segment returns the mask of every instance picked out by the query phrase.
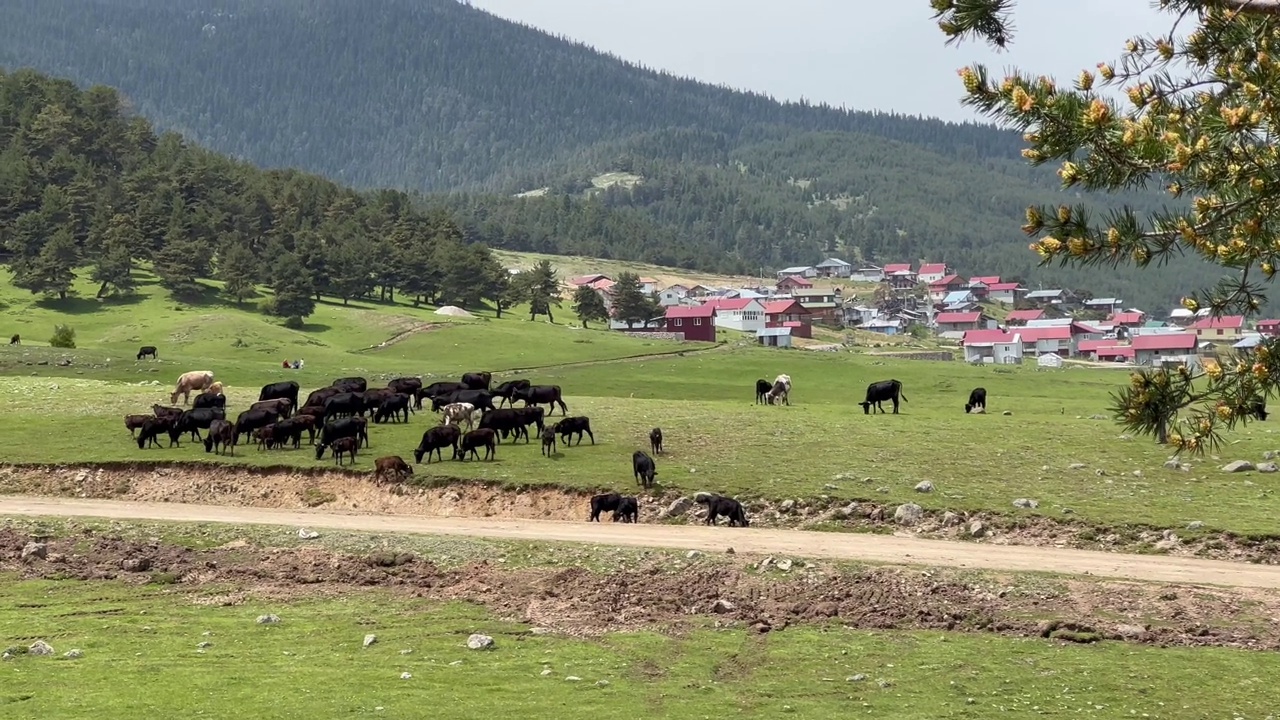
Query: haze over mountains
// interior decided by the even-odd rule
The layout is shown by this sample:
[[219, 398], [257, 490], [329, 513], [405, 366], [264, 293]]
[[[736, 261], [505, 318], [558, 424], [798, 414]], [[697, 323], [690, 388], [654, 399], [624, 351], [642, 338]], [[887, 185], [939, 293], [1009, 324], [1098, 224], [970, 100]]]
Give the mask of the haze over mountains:
[[[198, 143], [267, 167], [298, 167], [359, 188], [389, 187], [436, 194], [469, 223], [471, 236], [497, 247], [633, 259], [716, 271], [749, 272], [818, 260], [831, 253], [857, 261], [944, 260], [966, 274], [998, 274], [1036, 284], [1062, 284], [1159, 310], [1191, 287], [1213, 281], [1216, 269], [1196, 260], [1180, 261], [1161, 271], [1088, 271], [1039, 269], [1018, 228], [1027, 203], [1078, 201], [1060, 191], [1050, 168], [1026, 168], [1018, 135], [990, 127], [789, 103], [656, 73], [449, 0], [221, 0], [65, 0], [9, 0], [0, 6], [0, 67], [32, 67], [85, 84], [104, 83], [121, 89], [137, 113]], [[1123, 202], [1153, 209], [1165, 201], [1155, 193], [1092, 199], [1102, 209]]]

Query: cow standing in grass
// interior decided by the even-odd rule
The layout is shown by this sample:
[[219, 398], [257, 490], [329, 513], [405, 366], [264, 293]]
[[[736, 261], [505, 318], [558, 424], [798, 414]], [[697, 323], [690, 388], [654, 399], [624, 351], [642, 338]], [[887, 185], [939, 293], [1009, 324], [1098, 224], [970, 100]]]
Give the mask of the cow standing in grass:
[[756, 404], [766, 404], [766, 398], [773, 386], [765, 379], [758, 379], [755, 386], [756, 396]]
[[190, 404], [190, 395], [192, 391], [202, 391], [207, 389], [214, 383], [214, 372], [205, 370], [186, 372], [179, 376], [174, 390], [171, 394], [171, 403], [176, 403], [178, 396], [182, 395], [184, 404]]
[[986, 389], [980, 387], [972, 390], [965, 405], [965, 410], [966, 414], [977, 412], [985, 413], [986, 405]]
[[784, 404], [789, 406], [789, 394], [791, 390], [791, 380], [789, 375], [782, 374], [777, 377], [771, 387], [766, 396], [767, 403], [772, 405], [780, 401]]
[[881, 414], [885, 412], [881, 403], [885, 401], [892, 401], [893, 414], [899, 414], [899, 397], [903, 402], [908, 401], [902, 389], [902, 383], [895, 379], [891, 380], [879, 381], [871, 384], [867, 387], [866, 398], [863, 402], [859, 403], [864, 409], [864, 414], [870, 414], [873, 404]]

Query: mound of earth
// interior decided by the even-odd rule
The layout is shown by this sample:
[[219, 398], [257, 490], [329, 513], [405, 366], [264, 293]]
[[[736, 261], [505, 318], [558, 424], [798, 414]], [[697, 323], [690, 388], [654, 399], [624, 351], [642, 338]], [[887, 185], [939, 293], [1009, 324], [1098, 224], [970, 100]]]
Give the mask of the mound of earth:
[[456, 306], [449, 305], [443, 306], [436, 310], [434, 314], [439, 315], [463, 318], [471, 318], [475, 317], [472, 313]]

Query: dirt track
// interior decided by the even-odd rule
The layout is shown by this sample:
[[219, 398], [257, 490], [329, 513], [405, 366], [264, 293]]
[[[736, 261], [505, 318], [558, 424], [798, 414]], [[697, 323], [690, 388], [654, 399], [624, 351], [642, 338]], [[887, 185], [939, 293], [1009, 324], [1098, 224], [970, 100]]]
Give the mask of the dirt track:
[[71, 516], [166, 521], [282, 525], [374, 532], [456, 535], [508, 539], [575, 542], [720, 551], [733, 547], [735, 552], [1009, 571], [1040, 571], [1157, 582], [1280, 589], [1280, 567], [1178, 557], [1117, 554], [1072, 549], [948, 542], [908, 537], [770, 529], [602, 523], [596, 524], [529, 520], [366, 515], [183, 504], [0, 496], [0, 515]]

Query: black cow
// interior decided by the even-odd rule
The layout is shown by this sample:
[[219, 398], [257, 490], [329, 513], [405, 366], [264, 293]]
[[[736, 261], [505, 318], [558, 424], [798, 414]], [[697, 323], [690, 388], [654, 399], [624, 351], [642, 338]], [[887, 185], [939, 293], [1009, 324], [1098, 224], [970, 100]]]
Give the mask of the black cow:
[[259, 402], [268, 400], [279, 399], [289, 399], [292, 407], [298, 407], [299, 384], [295, 381], [283, 381], [266, 385], [262, 389], [258, 398]]
[[225, 408], [226, 402], [226, 398], [224, 394], [205, 391], [196, 397], [192, 405], [192, 409], [213, 408]]
[[202, 408], [185, 411], [171, 427], [169, 433], [171, 440], [176, 444], [183, 433], [188, 433], [193, 441], [202, 441], [199, 430], [209, 428], [214, 420], [225, 420], [225, 411], [220, 408]]
[[19, 345], [21, 341], [20, 340], [20, 334], [15, 334], [11, 336], [9, 344], [12, 345]]
[[326, 420], [344, 416], [363, 415], [365, 404], [362, 392], [342, 392], [328, 398], [324, 402], [324, 414], [321, 420]]
[[663, 434], [660, 428], [654, 427], [649, 436], [652, 451], [657, 455], [661, 455], [663, 451]]
[[972, 390], [965, 406], [965, 410], [966, 414], [979, 407], [985, 412], [986, 400], [986, 389], [980, 387]]
[[535, 424], [540, 435], [545, 427], [544, 421], [545, 411], [543, 408], [537, 406], [525, 407], [513, 409], [522, 420], [522, 424], [518, 431], [524, 438], [527, 444], [530, 438], [528, 431], [528, 425]]
[[525, 406], [534, 405], [550, 405], [550, 412], [554, 411], [555, 405], [559, 405], [563, 415], [567, 415], [567, 408], [563, 400], [560, 386], [556, 385], [549, 386], [532, 386], [514, 391], [512, 400], [524, 400]]
[[477, 372], [475, 373], [467, 373], [462, 376], [461, 381], [468, 389], [483, 390], [489, 390], [492, 376], [490, 372]]
[[279, 414], [283, 419], [291, 416], [294, 407], [292, 401], [287, 398], [274, 398], [274, 399], [258, 401], [251, 404], [248, 409], [253, 410], [264, 409], [273, 410]]
[[[379, 388], [377, 389], [367, 390], [360, 394], [363, 400], [364, 408], [364, 412], [374, 412], [381, 406], [382, 402], [396, 395], [390, 388]], [[363, 415], [363, 411], [359, 414]]]
[[403, 414], [403, 422], [409, 422], [409, 416], [410, 394], [398, 393], [382, 401], [374, 415], [374, 423], [380, 423], [390, 418], [393, 422], [399, 422], [401, 414]]
[[470, 403], [475, 409], [486, 410], [494, 410], [495, 408], [492, 402], [492, 394], [484, 390], [465, 389], [444, 395], [438, 395], [432, 398], [432, 412], [438, 412], [446, 405], [454, 403]]
[[[137, 442], [139, 449], [143, 449], [148, 446], [153, 445], [159, 447], [159, 443], [156, 438], [162, 433], [169, 432], [175, 421], [169, 417], [151, 417], [143, 425], [138, 435]], [[170, 448], [174, 444], [171, 436], [170, 443]]]
[[465, 385], [459, 382], [445, 381], [440, 381], [414, 391], [415, 409], [422, 409], [422, 399], [429, 399], [433, 400], [437, 397], [451, 394], [459, 391], [468, 389]]
[[155, 416], [159, 418], [167, 418], [174, 422], [185, 412], [182, 408], [170, 406], [164, 406], [157, 404], [153, 404], [152, 409]]
[[421, 379], [413, 377], [399, 377], [388, 382], [387, 387], [395, 393], [400, 393], [412, 396], [418, 390], [422, 388], [422, 383]]
[[280, 417], [277, 411], [269, 409], [250, 409], [239, 413], [235, 424], [233, 445], [238, 445], [241, 436], [276, 422]]
[[864, 408], [864, 414], [869, 414], [872, 404], [883, 414], [884, 410], [881, 404], [884, 401], [892, 401], [893, 407], [893, 414], [899, 414], [899, 396], [904, 403], [907, 399], [902, 391], [902, 383], [895, 379], [871, 383], [867, 388], [865, 401], [858, 404]]
[[547, 427], [542, 430], [540, 434], [542, 446], [542, 454], [548, 457], [552, 457], [555, 453], [556, 441], [556, 437], [555, 428]]
[[772, 384], [768, 381], [764, 379], [758, 379], [755, 384], [756, 390], [756, 404], [766, 404], [766, 397], [772, 388]]
[[735, 499], [708, 493], [700, 493], [695, 496], [695, 501], [707, 505], [708, 512], [705, 524], [714, 525], [718, 516], [723, 516], [729, 519], [729, 526], [747, 527], [748, 523], [744, 509], [740, 502]]
[[593, 496], [590, 501], [590, 513], [589, 522], [599, 522], [599, 517], [602, 512], [616, 512], [623, 498], [619, 493], [613, 492]]
[[141, 360], [146, 357], [150, 357], [158, 360], [157, 350], [156, 346], [142, 346], [138, 351], [136, 358], [137, 360]]
[[518, 437], [527, 424], [525, 420], [515, 409], [509, 408], [505, 409], [495, 409], [484, 412], [477, 427], [481, 429], [485, 428], [493, 430], [497, 433], [499, 438], [506, 437], [510, 432], [513, 442]]
[[336, 380], [332, 383], [332, 387], [336, 388], [340, 392], [364, 392], [367, 388], [367, 382], [365, 378], [361, 377], [349, 377]]
[[234, 425], [223, 419], [217, 419], [211, 423], [205, 436], [204, 445], [207, 452], [212, 452], [216, 449], [219, 454], [229, 451], [234, 456]]
[[1254, 417], [1260, 421], [1265, 421], [1269, 414], [1265, 407], [1265, 399], [1255, 399], [1246, 406], [1246, 413]]
[[303, 406], [323, 406], [326, 400], [345, 391], [335, 387], [325, 387], [311, 392]]
[[302, 432], [309, 432], [314, 440], [314, 418], [307, 416], [299, 416], [278, 421], [274, 426], [273, 437], [276, 443], [282, 447], [286, 444], [292, 444], [295, 449], [300, 449]]
[[493, 395], [502, 398], [499, 404], [500, 408], [504, 403], [511, 404], [513, 401], [513, 395], [518, 390], [531, 387], [530, 381], [526, 379], [519, 379], [501, 383], [492, 391]]
[[638, 499], [632, 496], [624, 496], [619, 503], [617, 508], [614, 512], [612, 519], [615, 522], [621, 521], [627, 523], [634, 523], [638, 522]]
[[636, 479], [643, 487], [648, 488], [652, 486], [655, 480], [656, 468], [653, 459], [642, 451], [636, 451], [633, 455], [633, 473]]
[[455, 425], [443, 425], [430, 428], [423, 434], [419, 446], [414, 451], [415, 462], [421, 463], [424, 455], [428, 458], [426, 462], [430, 463], [430, 455], [434, 450], [438, 460], [442, 461], [441, 448], [452, 447], [456, 456], [458, 442], [461, 435], [460, 429]]
[[584, 432], [591, 437], [592, 444], [595, 445], [594, 436], [591, 430], [590, 425], [589, 418], [584, 416], [576, 416], [574, 417], [564, 418], [555, 425], [555, 430], [557, 434], [561, 436], [561, 442], [569, 446], [573, 445], [568, 439], [570, 435], [576, 433], [579, 446]]
[[364, 418], [347, 417], [325, 423], [321, 431], [319, 441], [316, 446], [316, 460], [322, 459], [325, 450], [340, 438], [353, 438], [358, 442], [368, 445], [367, 422]]
[[465, 462], [468, 451], [473, 458], [480, 459], [476, 449], [484, 446], [485, 452], [484, 460], [490, 460], [496, 458], [496, 450], [497, 440], [496, 433], [491, 429], [485, 428], [470, 431], [463, 435], [455, 452], [454, 458]]

